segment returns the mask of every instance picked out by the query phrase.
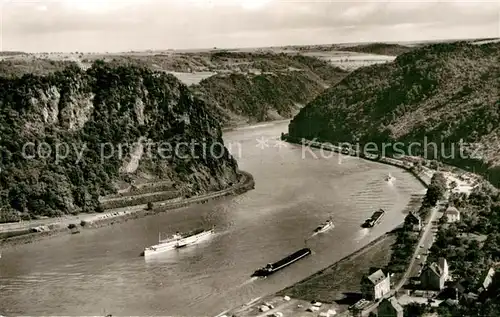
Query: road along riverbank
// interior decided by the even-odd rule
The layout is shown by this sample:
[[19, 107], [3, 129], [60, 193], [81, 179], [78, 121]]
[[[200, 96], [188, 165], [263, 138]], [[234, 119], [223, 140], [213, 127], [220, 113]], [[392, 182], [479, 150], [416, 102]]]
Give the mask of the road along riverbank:
[[255, 182], [253, 177], [250, 173], [243, 171], [239, 171], [240, 177], [240, 181], [232, 186], [223, 190], [204, 194], [187, 198], [177, 198], [162, 202], [155, 203], [151, 209], [147, 209], [147, 205], [140, 205], [109, 210], [103, 213], [82, 215], [65, 218], [51, 222], [45, 225], [40, 225], [35, 222], [31, 223], [28, 221], [22, 223], [23, 228], [17, 228], [13, 230], [7, 230], [0, 232], [0, 245], [2, 247], [20, 244], [31, 243], [45, 238], [57, 236], [63, 234], [70, 234], [81, 233], [88, 229], [99, 228], [125, 222], [134, 219], [136, 219], [188, 206], [188, 205], [204, 203], [211, 200], [231, 195], [239, 195], [255, 188]]

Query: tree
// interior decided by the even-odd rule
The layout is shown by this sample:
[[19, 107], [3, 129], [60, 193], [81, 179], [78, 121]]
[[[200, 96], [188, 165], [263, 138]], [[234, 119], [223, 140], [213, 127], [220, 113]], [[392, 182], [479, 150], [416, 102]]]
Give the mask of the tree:
[[152, 210], [154, 206], [152, 202], [148, 202], [147, 204], [147, 208], [145, 209], [149, 210]]
[[427, 203], [432, 206], [435, 206], [438, 201], [438, 200], [442, 199], [447, 189], [447, 184], [446, 179], [443, 174], [438, 172], [434, 174], [432, 178], [425, 197], [424, 200]]

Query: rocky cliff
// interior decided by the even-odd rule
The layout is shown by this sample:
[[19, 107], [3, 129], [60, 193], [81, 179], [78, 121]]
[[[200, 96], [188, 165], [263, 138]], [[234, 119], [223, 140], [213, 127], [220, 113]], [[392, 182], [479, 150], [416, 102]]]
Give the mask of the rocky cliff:
[[[366, 143], [373, 142], [378, 144], [402, 142], [407, 146], [398, 146], [408, 154], [410, 143], [416, 143], [409, 154], [426, 156], [490, 175], [490, 180], [498, 185], [500, 181], [500, 132], [498, 124], [500, 117], [499, 87], [500, 69], [500, 44], [471, 45], [464, 43], [451, 43], [426, 46], [398, 56], [395, 62], [358, 69], [303, 108], [289, 126], [289, 134], [295, 137], [316, 138], [336, 142]], [[425, 148], [431, 143], [435, 143], [437, 147]], [[395, 149], [388, 147], [387, 152]]]
[[13, 217], [19, 213], [35, 216], [55, 216], [62, 213], [92, 212], [99, 208], [98, 197], [117, 192], [120, 186], [145, 179], [149, 182], [159, 180], [172, 182], [172, 188], [181, 189], [187, 193], [198, 193], [225, 188], [238, 180], [237, 164], [223, 145], [219, 123], [210, 113], [203, 101], [193, 97], [188, 88], [172, 76], [144, 68], [129, 66], [112, 66], [98, 61], [86, 72], [75, 66], [44, 76], [26, 75], [20, 78], [0, 78], [0, 154], [0, 200], [2, 217]]

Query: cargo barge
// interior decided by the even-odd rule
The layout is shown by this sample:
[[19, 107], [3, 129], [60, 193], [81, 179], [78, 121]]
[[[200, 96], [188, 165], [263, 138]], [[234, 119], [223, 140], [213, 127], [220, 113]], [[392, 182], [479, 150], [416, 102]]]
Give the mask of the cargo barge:
[[255, 271], [252, 275], [252, 277], [256, 276], [263, 277], [270, 275], [295, 262], [311, 254], [311, 250], [308, 248], [304, 248], [272, 264], [268, 264], [264, 267]]
[[363, 228], [369, 228], [373, 227], [379, 223], [384, 215], [385, 215], [385, 211], [382, 209], [381, 209], [377, 211], [370, 217], [372, 218], [367, 219], [362, 225]]

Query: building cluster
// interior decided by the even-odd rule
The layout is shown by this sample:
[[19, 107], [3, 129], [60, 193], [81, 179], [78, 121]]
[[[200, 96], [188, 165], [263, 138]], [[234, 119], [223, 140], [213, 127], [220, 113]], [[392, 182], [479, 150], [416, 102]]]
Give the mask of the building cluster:
[[[488, 289], [492, 281], [496, 271], [494, 267], [489, 268], [483, 275], [479, 285], [465, 281], [453, 281], [446, 258], [440, 257], [434, 262], [428, 263], [424, 257], [419, 274], [413, 280], [414, 294], [408, 289], [406, 295], [391, 294], [391, 275], [385, 273], [380, 269], [364, 277], [361, 283], [361, 293], [364, 298], [351, 307], [351, 312], [356, 316], [366, 316], [370, 313], [375, 313], [379, 317], [403, 317], [404, 313], [403, 306], [413, 302], [430, 305], [436, 307], [443, 305], [458, 305], [459, 301], [465, 301], [472, 304], [477, 302]], [[461, 211], [455, 206], [442, 203], [438, 207], [444, 207], [442, 222], [449, 224], [461, 221]], [[414, 233], [421, 232], [424, 226], [424, 221], [418, 213], [410, 212], [405, 219], [405, 229], [413, 231]], [[407, 157], [406, 162], [416, 164], [411, 158]], [[419, 253], [416, 259], [420, 259]]]
[[[420, 283], [419, 288], [420, 292], [426, 292], [446, 294], [444, 299], [436, 301], [436, 305], [457, 305], [460, 299], [472, 302], [478, 299], [479, 294], [487, 290], [492, 282], [495, 271], [493, 267], [488, 270], [484, 273], [480, 288], [472, 292], [465, 281], [451, 283], [451, 278], [447, 260], [444, 258], [439, 258], [437, 262], [433, 262], [425, 265], [419, 277]], [[354, 316], [365, 316], [373, 310], [373, 303], [377, 301], [378, 305], [376, 311], [378, 317], [403, 317], [404, 310], [403, 306], [395, 296], [388, 297], [391, 286], [390, 275], [387, 275], [380, 269], [363, 278], [361, 285], [361, 291], [364, 298], [351, 307], [351, 311]]]

